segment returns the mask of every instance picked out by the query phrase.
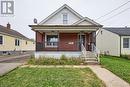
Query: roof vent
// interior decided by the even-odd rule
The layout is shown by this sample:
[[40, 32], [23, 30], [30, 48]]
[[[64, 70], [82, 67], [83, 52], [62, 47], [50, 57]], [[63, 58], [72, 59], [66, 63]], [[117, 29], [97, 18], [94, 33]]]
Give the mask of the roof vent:
[[35, 17], [33, 21], [35, 25], [36, 23], [37, 25], [37, 19]]

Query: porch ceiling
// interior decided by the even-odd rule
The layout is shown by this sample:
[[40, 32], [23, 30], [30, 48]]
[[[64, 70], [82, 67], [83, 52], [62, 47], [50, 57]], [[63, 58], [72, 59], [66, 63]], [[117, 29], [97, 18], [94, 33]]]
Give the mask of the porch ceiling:
[[65, 32], [81, 32], [81, 31], [85, 32], [89, 32], [96, 31], [103, 26], [89, 25], [29, 25], [29, 27], [31, 27], [33, 31], [37, 31], [46, 32], [52, 31]]

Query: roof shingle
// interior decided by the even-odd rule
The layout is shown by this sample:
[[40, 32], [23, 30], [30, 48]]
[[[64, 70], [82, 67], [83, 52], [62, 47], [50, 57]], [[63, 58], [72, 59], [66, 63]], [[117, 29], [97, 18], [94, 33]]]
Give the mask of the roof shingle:
[[102, 28], [105, 29], [113, 33], [117, 34], [121, 36], [130, 36], [130, 27], [108, 27], [110, 28], [106, 27], [108, 28]]
[[28, 40], [31, 40], [20, 33], [15, 30], [11, 29], [7, 29], [7, 28], [1, 25], [0, 26], [0, 33], [2, 33], [6, 34], [20, 38]]

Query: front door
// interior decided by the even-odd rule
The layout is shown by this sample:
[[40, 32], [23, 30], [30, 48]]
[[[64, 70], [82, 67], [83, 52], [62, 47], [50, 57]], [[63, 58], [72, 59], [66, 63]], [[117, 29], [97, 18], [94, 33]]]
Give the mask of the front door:
[[81, 49], [82, 43], [86, 49], [86, 36], [84, 35], [79, 35], [79, 43], [80, 41], [79, 47], [81, 51]]

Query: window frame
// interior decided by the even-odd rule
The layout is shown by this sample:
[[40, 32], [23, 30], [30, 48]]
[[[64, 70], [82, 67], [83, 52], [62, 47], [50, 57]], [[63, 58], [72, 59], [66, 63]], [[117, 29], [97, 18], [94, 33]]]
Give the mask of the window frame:
[[57, 48], [58, 47], [58, 43], [57, 46], [51, 45], [53, 46], [47, 45], [47, 36], [50, 35], [57, 35], [58, 37], [58, 39], [57, 44], [59, 41], [59, 34], [55, 33], [45, 33], [45, 47]]
[[15, 42], [15, 46], [20, 46], [20, 39], [17, 39], [16, 37]]
[[[64, 13], [62, 14], [63, 24], [68, 24], [68, 13]], [[64, 19], [64, 16], [66, 16], [66, 19]]]
[[27, 46], [28, 42], [28, 41], [26, 41], [25, 43]]
[[4, 45], [4, 36], [2, 35], [0, 35], [2, 38], [2, 43], [0, 43], [0, 45]]
[[[130, 48], [130, 38], [123, 38], [123, 48], [126, 49]], [[129, 42], [124, 42], [124, 39], [127, 39], [128, 41]], [[128, 45], [129, 46], [125, 47], [126, 43]]]

